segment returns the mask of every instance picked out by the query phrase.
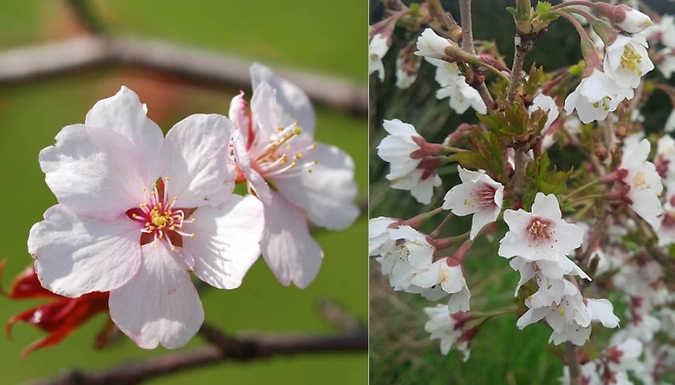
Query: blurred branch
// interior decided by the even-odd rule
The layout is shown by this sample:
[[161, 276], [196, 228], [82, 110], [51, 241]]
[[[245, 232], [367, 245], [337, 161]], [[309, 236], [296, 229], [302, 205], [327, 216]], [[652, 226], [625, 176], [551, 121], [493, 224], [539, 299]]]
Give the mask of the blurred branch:
[[[0, 86], [28, 82], [110, 65], [118, 65], [147, 68], [168, 73], [186, 81], [213, 88], [250, 88], [249, 66], [252, 62], [235, 56], [158, 40], [124, 36], [89, 35], [58, 42], [29, 47], [12, 49], [0, 53]], [[366, 88], [344, 79], [302, 70], [275, 68], [276, 73], [302, 88], [313, 101], [335, 109], [363, 115], [367, 114], [368, 101]]]
[[138, 384], [146, 380], [153, 379], [166, 375], [191, 369], [200, 368], [226, 362], [239, 362], [265, 359], [277, 356], [288, 356], [300, 354], [315, 353], [364, 352], [368, 350], [368, 332], [364, 325], [332, 304], [323, 304], [320, 309], [326, 318], [342, 327], [343, 333], [335, 335], [317, 334], [232, 336], [224, 334], [213, 326], [205, 323], [200, 330], [200, 335], [208, 341], [209, 345], [195, 350], [168, 354], [163, 356], [151, 358], [140, 362], [130, 362], [97, 372], [86, 372], [75, 369], [62, 373], [59, 377], [34, 381], [29, 385], [101, 385], [106, 384], [125, 385]]
[[102, 21], [98, 18], [90, 8], [92, 2], [84, 0], [66, 0], [66, 3], [72, 11], [78, 22], [84, 29], [93, 34], [100, 34], [105, 32], [105, 26]]

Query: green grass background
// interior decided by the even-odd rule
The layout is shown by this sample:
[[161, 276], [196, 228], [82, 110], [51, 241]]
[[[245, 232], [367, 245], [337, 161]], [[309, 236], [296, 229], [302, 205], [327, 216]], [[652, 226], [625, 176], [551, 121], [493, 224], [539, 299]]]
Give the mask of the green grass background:
[[[241, 2], [212, 0], [189, 3], [182, 1], [119, 0], [112, 2], [92, 1], [113, 33], [133, 33], [240, 55], [273, 66], [289, 66], [337, 75], [366, 85], [366, 25], [367, 3], [363, 1], [322, 2], [307, 0]], [[54, 143], [54, 137], [64, 125], [82, 122], [87, 111], [96, 100], [112, 95], [123, 83], [133, 88], [137, 83], [142, 100], [148, 104], [150, 116], [162, 116], [158, 123], [166, 129], [187, 115], [198, 112], [227, 113], [230, 100], [237, 90], [218, 92], [199, 89], [157, 75], [125, 69], [108, 68], [59, 78], [0, 88], [0, 208], [3, 218], [0, 228], [0, 257], [8, 260], [3, 283], [6, 289], [12, 278], [32, 261], [26, 250], [27, 231], [55, 201], [45, 182], [37, 160], [41, 149]], [[315, 306], [322, 299], [335, 301], [365, 322], [367, 315], [367, 263], [363, 255], [366, 245], [367, 224], [363, 215], [351, 229], [339, 232], [317, 232], [315, 236], [325, 251], [324, 265], [317, 279], [305, 290], [279, 285], [262, 259], [253, 266], [240, 289], [231, 291], [207, 290], [202, 296], [207, 320], [230, 332], [329, 332], [338, 332], [319, 317]], [[92, 351], [94, 337], [105, 320], [99, 316], [58, 346], [33, 353], [22, 363], [19, 357], [20, 350], [44, 334], [28, 325], [16, 324], [12, 342], [0, 337], [0, 384], [15, 384], [39, 377], [55, 375], [67, 368], [102, 369], [121, 362], [165, 354], [166, 349], [142, 350], [124, 337], [102, 351]], [[147, 382], [153, 384], [216, 383], [247, 384], [352, 384], [367, 383], [367, 354], [361, 353], [286, 357], [248, 363], [229, 363], [191, 371]], [[0, 2], [0, 50], [57, 39], [68, 32], [69, 23], [59, 2], [44, 0], [23, 0]], [[367, 118], [351, 116], [318, 106], [317, 140], [337, 144], [354, 157], [360, 199], [365, 199], [367, 192]], [[0, 298], [0, 320], [4, 320], [40, 301], [13, 302]], [[197, 347], [203, 343], [197, 336], [184, 350]]]

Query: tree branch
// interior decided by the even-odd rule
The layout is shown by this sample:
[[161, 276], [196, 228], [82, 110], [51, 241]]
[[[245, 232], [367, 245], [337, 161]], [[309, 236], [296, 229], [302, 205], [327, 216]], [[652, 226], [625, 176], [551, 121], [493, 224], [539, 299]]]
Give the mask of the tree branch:
[[[249, 68], [251, 61], [235, 56], [192, 47], [183, 46], [163, 41], [126, 36], [113, 37], [102, 35], [89, 35], [59, 42], [9, 50], [0, 53], [0, 86], [4, 86], [55, 77], [106, 66], [115, 65], [147, 68], [168, 73], [186, 81], [212, 88], [250, 88]], [[303, 89], [314, 102], [326, 105], [331, 108], [361, 115], [367, 114], [368, 106], [367, 89], [351, 81], [323, 74], [276, 67], [276, 72]]]

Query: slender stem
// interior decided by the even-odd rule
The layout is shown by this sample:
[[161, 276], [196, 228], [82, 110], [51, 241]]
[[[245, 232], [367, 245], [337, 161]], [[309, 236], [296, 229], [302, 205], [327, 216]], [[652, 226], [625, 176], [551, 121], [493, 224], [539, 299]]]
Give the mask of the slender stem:
[[608, 218], [610, 211], [610, 205], [607, 203], [605, 203], [602, 211], [599, 218], [595, 223], [593, 227], [595, 229], [590, 240], [589, 240], [587, 249], [584, 252], [580, 258], [578, 258], [580, 265], [584, 266], [587, 265], [594, 249], [594, 246], [597, 242], [602, 236], [606, 227], [606, 222]]
[[515, 38], [515, 48], [514, 57], [506, 100], [509, 105], [513, 104], [516, 98], [518, 87], [522, 78], [522, 71], [525, 54], [531, 50], [533, 45], [533, 41], [529, 39], [523, 40], [520, 36], [516, 35]]
[[569, 193], [565, 195], [564, 199], [568, 199], [574, 195], [584, 190], [589, 187], [593, 186], [601, 182], [599, 178], [594, 178], [594, 179], [587, 183], [581, 186]]
[[562, 3], [558, 4], [551, 7], [550, 11], [559, 9], [564, 7], [577, 5], [580, 6], [592, 7], [593, 3], [586, 0], [569, 0]]
[[570, 385], [582, 385], [583, 379], [581, 368], [577, 351], [577, 347], [573, 343], [568, 341], [566, 344], [566, 353], [567, 363], [569, 368], [570, 380]]
[[[475, 49], [473, 39], [472, 28], [471, 5], [471, 0], [460, 0], [460, 11], [462, 34], [462, 42], [461, 47], [464, 51], [475, 55]], [[483, 82], [475, 86], [487, 108], [490, 110], [494, 110], [495, 103], [487, 87]]]
[[450, 219], [454, 216], [452, 212], [449, 212], [448, 214], [437, 227], [437, 228], [433, 230], [430, 234], [431, 238], [436, 238], [439, 234], [443, 227], [448, 223]]
[[475, 49], [473, 43], [472, 27], [471, 6], [471, 0], [460, 0], [460, 10], [462, 33], [462, 44], [461, 46], [463, 50], [472, 54], [475, 54]]

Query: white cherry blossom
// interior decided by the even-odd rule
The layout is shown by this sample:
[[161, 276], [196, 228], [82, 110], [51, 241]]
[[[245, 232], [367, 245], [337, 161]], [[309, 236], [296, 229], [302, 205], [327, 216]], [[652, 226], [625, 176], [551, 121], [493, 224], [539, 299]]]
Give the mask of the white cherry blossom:
[[462, 183], [454, 187], [446, 193], [444, 200], [443, 209], [450, 210], [456, 215], [460, 216], [464, 216], [473, 214], [471, 231], [470, 232], [470, 239], [473, 240], [484, 226], [496, 220], [501, 211], [503, 199], [504, 188], [502, 184], [495, 181], [482, 170], [474, 171], [467, 170], [458, 165], [458, 171]]
[[487, 108], [485, 104], [477, 90], [467, 84], [464, 75], [462, 75], [456, 63], [450, 63], [443, 60], [425, 57], [427, 61], [436, 67], [435, 79], [439, 84], [441, 88], [436, 93], [436, 98], [441, 99], [449, 97], [449, 103], [452, 109], [461, 114], [471, 107], [478, 113], [483, 114], [487, 114]]
[[427, 332], [431, 333], [430, 339], [439, 339], [441, 352], [443, 355], [447, 355], [450, 350], [453, 346], [464, 353], [464, 361], [467, 361], [470, 355], [470, 344], [473, 339], [465, 337], [466, 334], [464, 328], [466, 322], [472, 318], [468, 313], [459, 313], [451, 314], [447, 306], [441, 305], [434, 307], [427, 307], [423, 309], [430, 319], [426, 322], [424, 327]]
[[425, 204], [430, 203], [434, 188], [440, 186], [442, 182], [434, 168], [424, 168], [425, 155], [413, 156], [421, 151], [420, 142], [425, 140], [417, 132], [411, 124], [395, 119], [383, 121], [383, 127], [389, 134], [380, 143], [377, 148], [378, 156], [390, 164], [390, 171], [386, 177], [391, 183], [392, 188], [403, 190], [409, 190], [418, 202]]
[[381, 265], [382, 274], [389, 276], [390, 285], [397, 291], [407, 291], [413, 283], [411, 281], [419, 271], [431, 265], [435, 248], [429, 243], [425, 234], [421, 233], [409, 226], [404, 225], [397, 228], [392, 228], [387, 230], [390, 239], [395, 241], [395, 245], [384, 254], [376, 259]]
[[43, 221], [34, 225], [29, 234], [28, 250], [36, 258], [35, 268], [42, 285], [58, 294], [73, 298], [95, 291], [110, 291], [109, 305], [111, 318], [119, 328], [143, 348], [153, 348], [160, 344], [168, 348], [180, 348], [197, 332], [203, 321], [203, 309], [188, 271], [214, 287], [230, 289], [238, 287], [249, 268], [260, 254], [259, 241], [262, 230], [262, 207], [254, 197], [231, 196], [235, 175], [229, 172], [227, 149], [216, 144], [229, 141], [233, 124], [222, 115], [193, 115], [177, 123], [164, 138], [161, 129], [147, 117], [145, 107], [133, 91], [123, 87], [115, 96], [100, 101], [88, 112], [84, 123], [64, 127], [56, 137], [56, 145], [42, 150], [39, 158], [47, 183], [59, 202], [45, 212]]
[[380, 81], [384, 81], [385, 77], [385, 72], [383, 63], [382, 59], [386, 54], [389, 48], [390, 43], [388, 38], [379, 33], [374, 35], [369, 44], [369, 75], [377, 71]]
[[625, 148], [621, 162], [617, 169], [628, 171], [626, 177], [621, 180], [630, 187], [626, 195], [630, 200], [630, 207], [642, 218], [655, 228], [659, 227], [660, 217], [663, 213], [663, 208], [658, 195], [662, 194], [663, 186], [661, 178], [657, 172], [655, 165], [647, 160], [651, 146], [646, 138], [636, 144], [632, 144]]
[[[318, 273], [323, 259], [323, 251], [309, 233], [307, 221], [334, 231], [350, 227], [360, 212], [353, 202], [357, 192], [354, 176], [354, 163], [348, 154], [336, 147], [318, 142], [313, 139], [315, 124], [315, 113], [307, 95], [297, 86], [278, 76], [268, 67], [255, 63], [250, 70], [254, 90], [249, 113], [242, 94], [233, 99], [230, 108], [230, 114], [236, 130], [233, 136], [233, 147], [238, 169], [248, 183], [249, 188], [261, 201], [264, 207], [265, 229], [261, 241], [263, 257], [279, 281], [286, 286], [292, 282], [302, 289], [312, 282]], [[224, 142], [224, 147], [229, 150], [229, 142]]]
[[648, 46], [644, 36], [638, 35], [631, 36], [617, 35], [616, 39], [609, 45], [606, 48], [603, 66], [604, 71], [608, 77], [615, 81], [618, 86], [624, 88], [630, 87], [635, 88], [639, 86], [642, 77], [648, 72], [654, 69], [654, 65], [650, 59], [647, 50]]
[[451, 45], [449, 40], [438, 35], [430, 28], [426, 28], [418, 38], [417, 43], [417, 50], [414, 55], [422, 56], [430, 58], [441, 59], [448, 56], [447, 55], [444, 50]]
[[620, 87], [615, 81], [610, 78], [602, 71], [598, 69], [594, 69], [591, 75], [583, 78], [578, 87], [565, 99], [564, 108], [567, 114], [571, 114], [576, 109], [579, 119], [584, 123], [589, 123], [593, 121], [600, 121], [606, 118], [609, 112], [615, 111], [621, 101], [625, 99], [632, 99], [634, 95], [633, 89]]
[[466, 283], [461, 265], [453, 262], [451, 258], [442, 258], [429, 266], [417, 271], [411, 280], [411, 284], [425, 290], [415, 290], [430, 300], [438, 300], [450, 294], [448, 305], [449, 313], [454, 313], [458, 311], [468, 311], [470, 308], [469, 302], [470, 298], [470, 292]]
[[503, 257], [508, 258], [519, 256], [528, 262], [540, 260], [558, 261], [560, 257], [564, 257], [582, 244], [584, 231], [578, 226], [564, 221], [555, 195], [546, 195], [537, 192], [531, 214], [521, 209], [517, 211], [507, 209], [504, 214], [504, 221], [509, 225], [509, 230], [501, 241], [498, 254]]
[[540, 110], [547, 112], [547, 119], [544, 126], [541, 131], [542, 134], [546, 134], [552, 123], [558, 118], [559, 114], [559, 110], [555, 101], [552, 97], [543, 94], [539, 94], [534, 98], [533, 103], [528, 109], [529, 116], [531, 116], [535, 111]]

